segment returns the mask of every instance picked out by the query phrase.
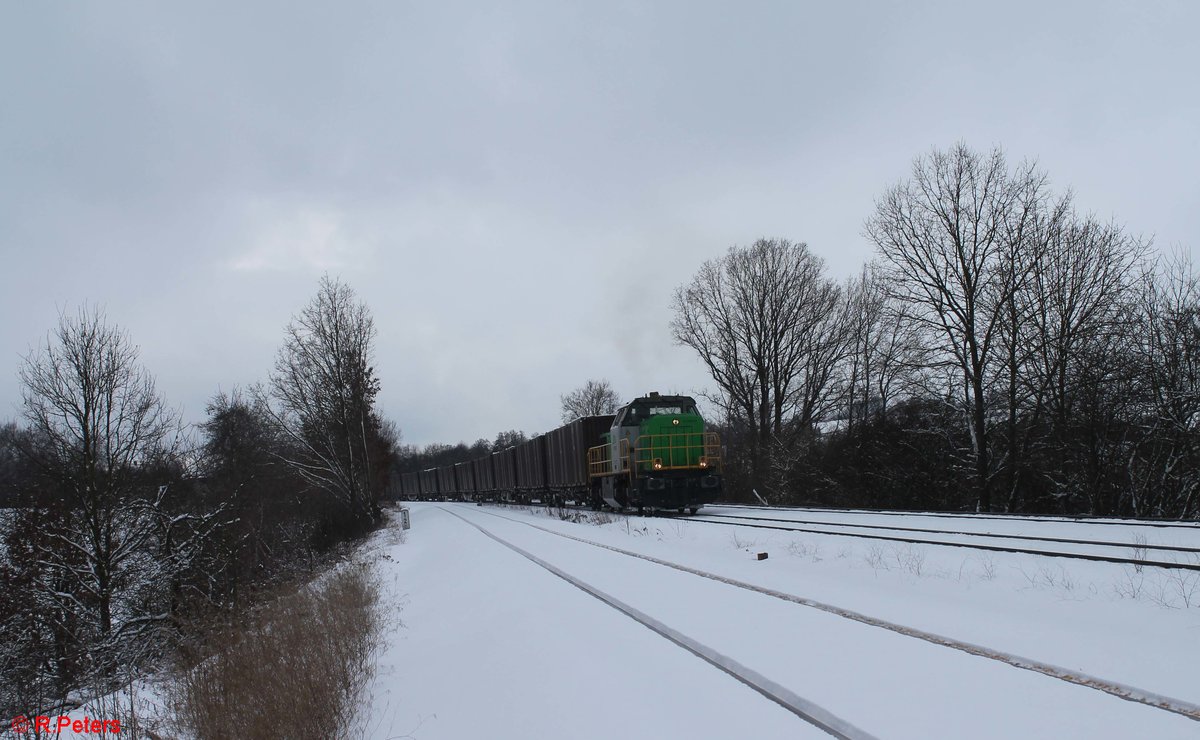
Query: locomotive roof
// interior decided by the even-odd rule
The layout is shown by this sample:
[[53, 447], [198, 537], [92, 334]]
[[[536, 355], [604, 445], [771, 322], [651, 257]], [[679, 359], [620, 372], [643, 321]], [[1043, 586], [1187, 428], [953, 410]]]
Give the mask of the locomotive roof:
[[663, 395], [657, 392], [652, 392], [644, 396], [635, 399], [631, 403], [645, 402], [650, 403], [670, 403], [683, 401], [684, 402], [695, 403], [694, 397], [683, 395]]

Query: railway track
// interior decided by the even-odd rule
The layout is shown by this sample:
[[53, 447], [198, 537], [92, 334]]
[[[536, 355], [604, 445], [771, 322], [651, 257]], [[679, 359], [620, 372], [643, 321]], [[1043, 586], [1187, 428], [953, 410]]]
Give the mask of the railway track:
[[[1200, 547], [1193, 547], [1142, 543], [997, 533], [991, 533], [886, 525], [719, 514], [702, 513], [686, 517], [687, 521], [720, 526], [731, 526], [912, 544], [943, 546], [994, 552], [1074, 559], [1139, 567], [1152, 567], [1200, 572]], [[1085, 547], [1100, 547], [1131, 551], [1174, 553], [1185, 560], [1164, 560], [1108, 554], [1051, 550], [973, 542], [961, 542], [923, 537], [907, 536], [903, 533], [970, 537], [998, 540], [1037, 542]], [[810, 510], [757, 507], [740, 507], [721, 504], [718, 508], [741, 508], [767, 512], [812, 511]], [[583, 506], [564, 506], [569, 509], [588, 510]], [[846, 531], [848, 529], [867, 530], [872, 532]], [[622, 516], [626, 512], [611, 512]], [[882, 534], [888, 531], [902, 534]]]
[[[510, 517], [491, 511], [484, 511], [487, 515], [532, 528], [552, 535], [662, 566], [813, 609], [976, 656], [996, 661], [1076, 685], [1092, 689], [1132, 702], [1149, 706], [1186, 717], [1200, 723], [1200, 704], [1178, 699], [1055, 665], [895, 623], [848, 609], [768, 588], [643, 554], [558, 531], [530, 522]], [[704, 521], [695, 517], [688, 517], [685, 521], [694, 522]]]
[[815, 703], [804, 698], [789, 689], [697, 640], [669, 626], [585, 581], [564, 571], [478, 524], [449, 509], [443, 509], [491, 539], [630, 618], [733, 678], [810, 724], [834, 737], [844, 740], [875, 740], [875, 736], [859, 728]]
[[936, 529], [877, 524], [862, 524], [850, 522], [842, 522], [717, 514], [705, 514], [704, 516], [726, 519], [775, 522], [845, 528], [907, 532], [1001, 539], [1059, 543], [1154, 551], [1174, 552], [1184, 554], [1200, 554], [1200, 547], [1193, 547], [1144, 543], [1117, 542], [1109, 540], [1096, 540], [975, 531]]
[[[1200, 722], [1200, 705], [1140, 688], [1044, 662], [929, 632], [844, 608], [732, 578], [662, 559], [554, 530], [541, 525], [502, 515], [492, 511], [484, 511], [490, 516], [538, 530], [551, 535], [627, 556], [746, 590], [865, 624], [979, 657], [986, 658], [1076, 685], [1091, 688], [1134, 703], [1143, 704]], [[687, 517], [686, 522], [701, 522], [697, 517]]]
[[1200, 531], [1200, 522], [1147, 518], [1136, 518], [1120, 519], [1087, 515], [1037, 516], [995, 513], [958, 513], [939, 511], [917, 510], [818, 508], [808, 507], [768, 507], [756, 505], [725, 503], [714, 503], [717, 507], [773, 512], [798, 512], [808, 514], [825, 514], [878, 515], [924, 517], [944, 519], [957, 519], [973, 521], [990, 520], [1011, 522], [1056, 524], [1075, 522], [1101, 526], [1128, 526], [1132, 525], [1161, 528], [1173, 528], [1196, 531]]
[[[701, 514], [688, 518], [688, 521], [714, 525], [733, 526], [914, 544], [945, 546], [987, 551], [1085, 560], [1143, 567], [1152, 567], [1200, 571], [1200, 548], [1064, 538], [927, 529], [884, 525], [873, 525], [714, 514]], [[836, 527], [922, 534], [935, 534], [1001, 540], [1046, 542], [1051, 543], [1176, 553], [1190, 559], [1184, 562], [1092, 553], [1040, 549], [973, 542], [964, 542], [891, 534], [848, 531]]]

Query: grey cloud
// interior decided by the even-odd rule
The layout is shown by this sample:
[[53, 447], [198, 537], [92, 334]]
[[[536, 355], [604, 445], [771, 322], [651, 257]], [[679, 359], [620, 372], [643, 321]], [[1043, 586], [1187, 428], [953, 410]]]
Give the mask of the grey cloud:
[[811, 5], [800, 3], [389, 3], [108, 3], [13, 3], [0, 22], [0, 311], [0, 409], [14, 409], [18, 357], [54, 323], [58, 308], [96, 301], [133, 334], [163, 391], [195, 421], [213, 391], [265, 378], [287, 317], [305, 302], [326, 270], [348, 280], [376, 312], [384, 405], [413, 443], [470, 439], [513, 427], [536, 431], [555, 423], [559, 395], [590, 377], [607, 377], [627, 397], [656, 387], [689, 390], [705, 383], [702, 367], [668, 338], [669, 294], [705, 260], [766, 234], [807, 241], [837, 275], [849, 275], [871, 254], [860, 230], [875, 195], [905, 174], [913, 155], [962, 139], [980, 148], [1003, 143], [1013, 158], [1038, 157], [1060, 187], [1074, 186], [1080, 204], [1156, 237], [1159, 246], [1196, 248], [1200, 104], [1191, 92], [1200, 53], [1192, 38], [1200, 13], [1192, 4], [1013, 3], [973, 8], [957, 3]]

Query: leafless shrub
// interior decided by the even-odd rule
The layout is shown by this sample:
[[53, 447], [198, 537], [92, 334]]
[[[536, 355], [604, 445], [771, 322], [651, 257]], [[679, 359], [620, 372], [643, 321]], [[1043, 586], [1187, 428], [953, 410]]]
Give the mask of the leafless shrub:
[[1173, 568], [1157, 575], [1146, 590], [1146, 594], [1149, 599], [1161, 607], [1174, 609], [1187, 608], [1196, 605], [1200, 605], [1200, 572]]
[[894, 555], [900, 567], [914, 575], [920, 577], [923, 573], [926, 556], [925, 552], [919, 548], [915, 548], [910, 545], [901, 550], [898, 549], [894, 551]]
[[744, 540], [739, 537], [736, 531], [731, 534], [731, 544], [737, 549], [747, 549], [753, 547], [758, 543], [754, 540]]
[[812, 544], [802, 541], [794, 541], [789, 543], [787, 548], [790, 555], [797, 557], [809, 558], [814, 564], [824, 559], [821, 555], [819, 544], [813, 543]]
[[592, 524], [596, 526], [603, 526], [611, 523], [615, 520], [613, 516], [607, 512], [600, 511], [602, 512], [594, 512], [590, 514], [589, 521]]
[[984, 555], [977, 556], [980, 567], [980, 580], [993, 581], [996, 576], [996, 566], [994, 561], [990, 556]]
[[865, 562], [871, 567], [877, 571], [880, 569], [888, 570], [888, 567], [885, 561], [884, 552], [882, 547], [877, 545], [872, 545], [868, 550], [864, 558]]
[[[1133, 536], [1134, 544], [1131, 555], [1133, 559], [1140, 560], [1145, 560], [1148, 552], [1146, 547], [1147, 539], [1144, 534], [1137, 534]], [[1142, 573], [1144, 566], [1140, 563], [1136, 563], [1132, 566], [1137, 573]]]
[[1073, 576], [1062, 567], [1060, 565], [1059, 572], [1058, 583], [1060, 587], [1070, 592], [1074, 591], [1076, 586], [1076, 582]]
[[199, 739], [239, 737], [277, 737], [282, 718], [290, 718], [287, 735], [297, 738], [355, 737], [363, 734], [353, 710], [363, 688], [374, 671], [374, 654], [379, 644], [380, 618], [378, 610], [379, 586], [369, 564], [347, 564], [320, 583], [274, 600], [243, 623], [221, 630], [214, 638], [215, 651], [199, 664], [181, 673], [172, 691], [173, 721], [183, 730]]
[[687, 524], [685, 520], [681, 519], [670, 519], [670, 525], [677, 539], [683, 539], [687, 529]]
[[1114, 583], [1114, 591], [1119, 597], [1137, 600], [1142, 597], [1144, 587], [1145, 575], [1140, 568], [1123, 567], [1123, 577]]
[[590, 520], [587, 512], [571, 508], [563, 503], [559, 503], [550, 508], [554, 517], [562, 521], [568, 521], [574, 523], [582, 523]]
[[1036, 589], [1045, 588], [1056, 588], [1071, 592], [1075, 590], [1077, 583], [1072, 574], [1060, 565], [1057, 571], [1046, 565], [1039, 565], [1038, 569], [1032, 573], [1027, 572], [1023, 569], [1019, 569], [1028, 582], [1030, 588]]
[[77, 718], [83, 715], [118, 722], [123, 736], [138, 738], [159, 736], [164, 730], [161, 709], [142, 694], [134, 669], [130, 667], [124, 673], [123, 681], [117, 690], [113, 691], [113, 683], [96, 677], [86, 689], [95, 698], [73, 713]]

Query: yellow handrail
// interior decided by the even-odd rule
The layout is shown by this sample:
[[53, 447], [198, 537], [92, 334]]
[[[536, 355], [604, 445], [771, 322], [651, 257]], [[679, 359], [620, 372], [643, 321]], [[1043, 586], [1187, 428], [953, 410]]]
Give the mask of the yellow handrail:
[[588, 449], [587, 456], [588, 473], [590, 478], [626, 473], [634, 477], [640, 472], [644, 473], [675, 470], [705, 470], [717, 472], [721, 464], [719, 436], [714, 432], [684, 432], [671, 434], [643, 435], [638, 438], [637, 444], [631, 452], [627, 438], [619, 439], [617, 460], [612, 459], [612, 444], [603, 444]]

